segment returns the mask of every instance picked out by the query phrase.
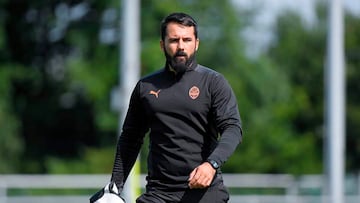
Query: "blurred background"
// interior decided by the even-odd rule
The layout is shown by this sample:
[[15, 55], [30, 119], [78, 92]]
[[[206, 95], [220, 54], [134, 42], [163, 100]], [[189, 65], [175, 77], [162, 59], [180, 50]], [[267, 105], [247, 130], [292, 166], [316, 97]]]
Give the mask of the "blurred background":
[[[122, 14], [122, 0], [55, 0], [51, 1], [31, 0], [0, 0], [0, 171], [1, 175], [30, 174], [111, 174], [119, 125], [119, 117], [123, 112], [117, 110], [112, 93], [119, 83], [120, 66], [122, 62], [120, 57]], [[164, 56], [159, 46], [160, 34], [160, 20], [172, 11], [184, 11], [197, 19], [199, 25], [200, 47], [198, 53], [198, 62], [223, 73], [232, 86], [237, 97], [243, 124], [244, 135], [243, 142], [223, 167], [223, 172], [230, 174], [286, 174], [296, 178], [306, 175], [321, 175], [324, 171], [324, 107], [324, 71], [326, 56], [328, 16], [327, 0], [290, 1], [286, 0], [221, 0], [154, 0], [140, 2], [140, 76], [144, 75], [161, 68], [164, 64]], [[359, 194], [360, 136], [360, 2], [356, 0], [344, 0], [344, 37], [346, 68], [346, 148], [345, 171], [354, 183], [346, 186], [348, 194]], [[47, 193], [11, 188], [2, 192], [9, 196]], [[140, 172], [145, 175], [147, 146], [143, 146], [140, 158]], [[321, 193], [317, 189], [308, 192], [315, 195]], [[273, 189], [264, 193], [283, 193]], [[97, 190], [93, 189], [82, 193], [89, 194]], [[129, 100], [120, 94], [119, 98]]]

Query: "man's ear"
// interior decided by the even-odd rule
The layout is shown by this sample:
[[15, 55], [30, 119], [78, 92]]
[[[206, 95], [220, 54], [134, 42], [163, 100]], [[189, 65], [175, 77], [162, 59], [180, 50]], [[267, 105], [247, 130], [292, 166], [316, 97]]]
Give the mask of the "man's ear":
[[197, 51], [198, 50], [200, 41], [198, 37], [196, 40], [196, 45], [195, 50]]

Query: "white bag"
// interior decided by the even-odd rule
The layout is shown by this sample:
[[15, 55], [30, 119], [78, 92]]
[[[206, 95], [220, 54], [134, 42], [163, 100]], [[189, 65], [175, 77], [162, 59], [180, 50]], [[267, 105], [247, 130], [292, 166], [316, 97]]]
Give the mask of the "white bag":
[[125, 203], [125, 201], [120, 197], [118, 189], [115, 183], [109, 183], [101, 190], [95, 194], [90, 198], [90, 203]]

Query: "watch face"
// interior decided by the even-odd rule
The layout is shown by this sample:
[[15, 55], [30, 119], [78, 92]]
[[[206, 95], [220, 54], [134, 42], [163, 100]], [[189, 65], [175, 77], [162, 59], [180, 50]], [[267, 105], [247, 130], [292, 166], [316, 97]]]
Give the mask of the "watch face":
[[218, 163], [216, 161], [212, 160], [211, 159], [210, 163], [213, 167], [214, 169], [218, 169], [219, 167]]

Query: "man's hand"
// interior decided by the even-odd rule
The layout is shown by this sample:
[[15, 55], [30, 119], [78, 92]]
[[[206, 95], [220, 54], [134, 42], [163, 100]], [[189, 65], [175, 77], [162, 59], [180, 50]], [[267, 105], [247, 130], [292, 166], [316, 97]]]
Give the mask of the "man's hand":
[[208, 162], [204, 162], [193, 170], [190, 174], [189, 179], [189, 184], [190, 189], [200, 188], [204, 188], [210, 186], [216, 172], [216, 171]]

